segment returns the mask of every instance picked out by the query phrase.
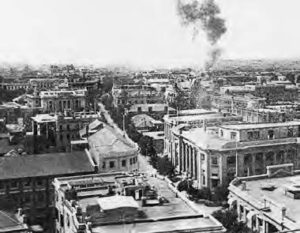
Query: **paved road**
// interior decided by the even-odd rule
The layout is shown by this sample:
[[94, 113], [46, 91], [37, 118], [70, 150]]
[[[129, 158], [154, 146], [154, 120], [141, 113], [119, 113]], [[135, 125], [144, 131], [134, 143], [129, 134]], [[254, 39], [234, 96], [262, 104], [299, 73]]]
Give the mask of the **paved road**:
[[[156, 187], [161, 190], [165, 188], [166, 184], [165, 182], [153, 177], [150, 177], [151, 174], [157, 174], [157, 172], [149, 163], [149, 158], [145, 156], [139, 154], [138, 158], [139, 160], [139, 168], [140, 172], [142, 172], [148, 174], [149, 178], [149, 181]], [[213, 213], [215, 211], [220, 209], [220, 207], [210, 207], [206, 206], [203, 204], [194, 203], [194, 206], [198, 208], [198, 211], [202, 213], [209, 214]]]

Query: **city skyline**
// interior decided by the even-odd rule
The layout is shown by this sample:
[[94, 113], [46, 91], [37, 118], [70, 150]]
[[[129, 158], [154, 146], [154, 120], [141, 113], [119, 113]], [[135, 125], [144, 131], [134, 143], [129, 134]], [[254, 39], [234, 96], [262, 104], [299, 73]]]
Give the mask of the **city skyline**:
[[[192, 30], [181, 25], [176, 10], [176, 1], [172, 0], [161, 1], [157, 0], [100, 1], [90, 0], [88, 4], [81, 0], [48, 1], [26, 0], [28, 1], [12, 0], [8, 1], [4, 0], [0, 3], [3, 13], [0, 17], [2, 36], [0, 40], [0, 62], [19, 62], [36, 64], [49, 63], [82, 63], [107, 65], [112, 64], [131, 65], [143, 67], [155, 66], [164, 67], [187, 66], [201, 66], [206, 55], [207, 43], [201, 33], [194, 41], [192, 37]], [[300, 3], [295, 0], [289, 0], [288, 4], [282, 0], [247, 0], [241, 1], [235, 0], [219, 1], [222, 14], [226, 21], [227, 31], [220, 41], [224, 59], [299, 58], [300, 54], [297, 44], [300, 38], [300, 33], [296, 32], [295, 25], [299, 17], [296, 12]]]

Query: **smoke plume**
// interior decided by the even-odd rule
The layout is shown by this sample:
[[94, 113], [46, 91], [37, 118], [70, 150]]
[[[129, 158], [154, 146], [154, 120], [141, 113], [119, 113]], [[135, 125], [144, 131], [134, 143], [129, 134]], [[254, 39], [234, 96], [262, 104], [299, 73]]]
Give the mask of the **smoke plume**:
[[219, 7], [214, 0], [202, 0], [204, 1], [196, 0], [192, 0], [188, 2], [183, 2], [183, 0], [178, 0], [177, 5], [177, 10], [180, 17], [181, 21], [184, 26], [192, 26], [194, 34], [193, 35], [193, 39], [197, 36], [200, 30], [201, 30], [205, 33], [207, 40], [211, 46], [209, 54], [209, 58], [204, 68], [208, 69], [212, 68], [215, 63], [221, 55], [221, 49], [217, 47], [217, 43], [222, 36], [226, 31], [225, 20], [219, 16], [220, 12], [221, 12]]

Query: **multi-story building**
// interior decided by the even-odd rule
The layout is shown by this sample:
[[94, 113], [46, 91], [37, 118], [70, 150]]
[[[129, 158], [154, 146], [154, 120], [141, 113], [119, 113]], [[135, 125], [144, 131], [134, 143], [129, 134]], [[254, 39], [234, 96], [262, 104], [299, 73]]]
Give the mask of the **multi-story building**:
[[185, 110], [179, 111], [176, 116], [166, 115], [164, 118], [164, 133], [165, 137], [164, 144], [164, 153], [171, 157], [172, 157], [175, 152], [174, 145], [176, 137], [173, 132], [173, 129], [178, 129], [184, 126], [191, 127], [202, 127], [205, 120], [206, 126], [214, 126], [222, 124], [220, 123], [225, 123], [229, 124], [229, 123], [242, 121], [242, 117], [236, 116], [229, 114], [223, 114], [213, 111], [202, 109], [194, 109], [192, 110]]
[[32, 122], [33, 136], [43, 136], [47, 138], [51, 146], [55, 147], [59, 150], [66, 151], [70, 150], [70, 141], [80, 139], [79, 131], [94, 120], [99, 118], [98, 114], [94, 112], [74, 112], [76, 113], [56, 114], [39, 114], [32, 118]]
[[57, 90], [53, 91], [42, 91], [40, 92], [41, 106], [44, 112], [62, 112], [66, 110], [71, 110], [76, 112], [84, 110], [86, 106], [86, 90]]
[[90, 174], [95, 172], [95, 165], [90, 157], [84, 152], [78, 152], [74, 153], [56, 153], [29, 155], [10, 157], [2, 157], [0, 161], [0, 209], [7, 209], [16, 212], [18, 208], [22, 208], [24, 214], [28, 217], [27, 222], [30, 225], [38, 224], [43, 225], [46, 232], [52, 227], [50, 223], [53, 218], [52, 211], [54, 196], [53, 188], [52, 184], [53, 178], [62, 176]]
[[293, 164], [283, 164], [279, 165], [268, 166], [265, 174], [234, 179], [230, 184], [229, 189], [229, 197], [228, 202], [231, 208], [236, 210], [237, 212], [238, 221], [246, 223], [249, 228], [255, 232], [262, 233], [289, 232], [299, 232], [300, 226], [300, 209], [298, 204], [300, 195], [299, 183], [300, 179], [300, 170], [294, 170]]
[[170, 107], [166, 104], [135, 104], [129, 107], [128, 113], [132, 116], [139, 114], [146, 114], [158, 120], [162, 120], [164, 116], [164, 115], [168, 114], [173, 115], [177, 113], [177, 112], [174, 108]]
[[115, 107], [121, 105], [125, 106], [135, 104], [143, 104], [160, 103], [164, 103], [164, 96], [162, 92], [159, 92], [154, 88], [150, 86], [146, 85], [131, 84], [129, 85], [120, 85], [114, 84], [112, 90], [113, 99]]
[[97, 132], [88, 137], [89, 148], [89, 152], [91, 156], [98, 165], [99, 169], [99, 172], [127, 171], [134, 171], [138, 169], [138, 157], [139, 149], [136, 143], [135, 143], [129, 138], [125, 135], [120, 134], [118, 130], [106, 124], [104, 124], [102, 128]]
[[2, 82], [1, 84], [0, 82], [0, 87], [5, 90], [22, 90], [20, 89], [26, 90], [30, 89], [30, 84], [29, 84], [25, 82]]
[[297, 170], [300, 166], [299, 160], [300, 158], [299, 149], [300, 121], [293, 121], [292, 122], [257, 124], [242, 124], [222, 125], [218, 127], [207, 127], [190, 129], [186, 131], [180, 129], [172, 130], [175, 136], [173, 153], [171, 153], [171, 160], [175, 166], [178, 166], [179, 171], [183, 172], [193, 179], [199, 188], [204, 187], [214, 188], [219, 185], [227, 184], [236, 176], [262, 175], [266, 172], [267, 166], [288, 163], [292, 163]]
[[[175, 232], [216, 233], [226, 232], [224, 227], [215, 219], [210, 215], [205, 216], [194, 209], [186, 202], [178, 196], [178, 192], [164, 181], [149, 176], [148, 182], [142, 175], [132, 175], [116, 173], [108, 173], [106, 174], [89, 175], [80, 177], [58, 178], [53, 181], [55, 189], [56, 227], [57, 232], [68, 233], [77, 233], [81, 232], [92, 233], [101, 233], [130, 232], [149, 233], [162, 232], [160, 233]], [[169, 200], [165, 205], [164, 199]]]
[[37, 90], [46, 89], [52, 89], [59, 86], [60, 84], [64, 83], [64, 79], [52, 78], [37, 78], [33, 79], [30, 79], [29, 82], [31, 88], [34, 89], [39, 89]]

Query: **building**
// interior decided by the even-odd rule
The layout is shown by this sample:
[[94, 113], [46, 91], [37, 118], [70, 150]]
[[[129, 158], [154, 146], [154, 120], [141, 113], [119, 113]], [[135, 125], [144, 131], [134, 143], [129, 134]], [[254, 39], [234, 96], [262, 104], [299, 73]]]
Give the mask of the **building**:
[[39, 114], [33, 117], [32, 118], [32, 122], [33, 136], [37, 138], [38, 141], [38, 137], [43, 137], [48, 139], [49, 145], [55, 147], [59, 150], [66, 151], [70, 150], [70, 142], [73, 140], [77, 140], [81, 138], [79, 133], [80, 129], [84, 128], [88, 125], [95, 120], [99, 118], [98, 114], [94, 112], [78, 112], [72, 113], [68, 112], [64, 114]]
[[56, 90], [54, 91], [41, 91], [39, 95], [41, 100], [41, 106], [44, 112], [64, 112], [65, 110], [69, 110], [77, 112], [84, 110], [86, 106], [86, 90]]
[[177, 166], [179, 171], [185, 173], [195, 181], [195, 185], [199, 188], [206, 187], [213, 188], [220, 185], [227, 184], [236, 176], [243, 176], [260, 175], [266, 172], [267, 166], [288, 163], [292, 163], [297, 170], [300, 166], [299, 161], [299, 147], [300, 121], [292, 121], [292, 122], [257, 124], [241, 124], [223, 125], [216, 127], [208, 127], [196, 128], [185, 130], [179, 127], [173, 130], [174, 140], [172, 147], [173, 151], [169, 155], [174, 165]]
[[157, 131], [159, 130], [163, 130], [163, 122], [158, 120], [153, 119], [152, 117], [145, 114], [139, 114], [141, 115], [136, 115], [131, 118], [131, 121], [135, 128], [138, 132], [153, 131], [153, 130]]
[[158, 120], [162, 120], [164, 116], [164, 115], [168, 114], [173, 115], [177, 113], [175, 109], [171, 107], [170, 107], [166, 104], [135, 104], [129, 107], [128, 114], [129, 112], [130, 116], [133, 116], [141, 114], [146, 114]]
[[129, 138], [125, 135], [120, 134], [120, 132], [114, 128], [106, 124], [105, 123], [100, 130], [88, 137], [89, 148], [89, 152], [91, 156], [99, 167], [99, 172], [127, 171], [134, 171], [138, 169], [138, 157], [139, 149], [136, 143], [135, 143]]
[[18, 208], [22, 208], [22, 210], [27, 217], [27, 222], [29, 225], [38, 224], [42, 225], [45, 230], [49, 230], [52, 226], [51, 224], [54, 195], [52, 183], [53, 178], [62, 176], [90, 174], [95, 172], [95, 165], [90, 157], [84, 152], [76, 152], [72, 153], [56, 153], [44, 154], [28, 155], [12, 157], [4, 157], [0, 158], [0, 209], [8, 209], [15, 213]]
[[135, 104], [147, 104], [160, 103], [164, 103], [164, 97], [162, 92], [158, 92], [155, 88], [147, 85], [137, 84], [122, 85], [114, 84], [112, 90], [113, 102], [115, 106], [119, 106], [121, 105], [125, 106]]
[[238, 214], [238, 220], [246, 223], [248, 227], [256, 232], [261, 233], [288, 232], [299, 232], [300, 226], [300, 209], [298, 204], [300, 193], [299, 185], [300, 179], [300, 170], [294, 170], [293, 164], [282, 164], [280, 165], [267, 166], [267, 173], [258, 176], [242, 177], [237, 178], [230, 183], [229, 190], [229, 198], [228, 202], [231, 208], [235, 209]]
[[30, 79], [29, 82], [31, 88], [34, 89], [40, 90], [44, 89], [48, 90], [50, 89], [54, 89], [55, 87], [59, 87], [59, 85], [64, 83], [64, 79], [52, 78], [37, 78], [33, 79]]
[[[57, 232], [72, 233], [78, 232], [97, 233], [134, 232], [145, 233], [166, 232], [187, 232], [220, 233], [225, 231], [221, 224], [210, 215], [204, 216], [193, 209], [184, 201], [180, 197], [176, 197], [175, 190], [172, 190], [165, 181], [149, 177], [149, 181], [140, 175], [133, 175], [116, 173], [112, 174], [109, 173], [77, 177], [61, 178], [55, 179], [53, 183], [56, 191], [56, 228]], [[168, 204], [161, 201], [168, 199]], [[159, 188], [153, 187], [154, 182]]]
[[174, 142], [176, 137], [173, 133], [172, 130], [177, 127], [181, 127], [182, 125], [190, 127], [202, 127], [205, 120], [207, 126], [216, 126], [225, 123], [237, 122], [242, 121], [242, 117], [233, 115], [226, 113], [221, 114], [217, 112], [203, 109], [193, 109], [191, 110], [182, 110], [177, 113], [179, 114], [175, 116], [167, 115], [164, 118], [164, 133], [165, 137], [164, 150], [166, 154], [172, 157], [175, 152], [174, 149]]

